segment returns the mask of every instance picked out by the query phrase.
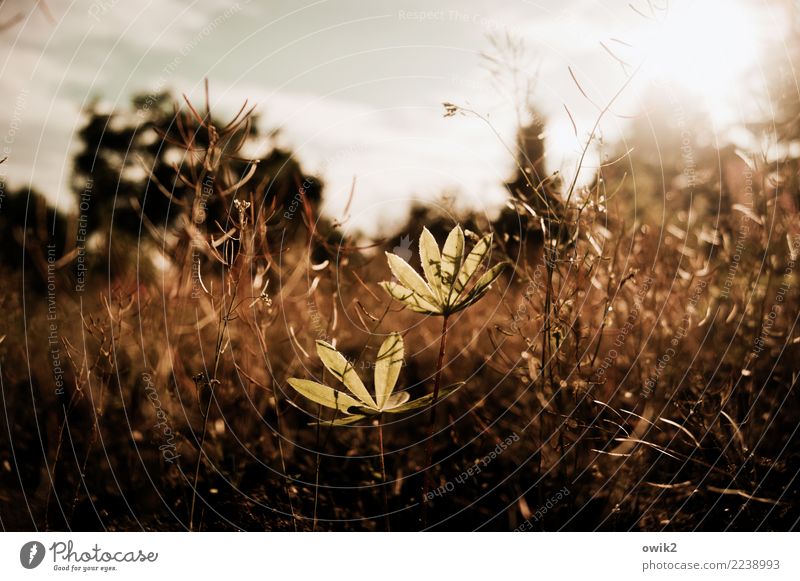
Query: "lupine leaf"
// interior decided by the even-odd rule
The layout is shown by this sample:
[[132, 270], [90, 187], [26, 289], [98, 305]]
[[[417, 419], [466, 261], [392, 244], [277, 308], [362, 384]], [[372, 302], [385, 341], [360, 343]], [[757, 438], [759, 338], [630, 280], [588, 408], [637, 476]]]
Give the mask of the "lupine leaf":
[[442, 297], [445, 301], [456, 296], [451, 293], [463, 257], [465, 240], [463, 232], [459, 225], [455, 226], [448, 236], [442, 251], [441, 270], [441, 278], [443, 290]]
[[386, 254], [389, 266], [392, 272], [401, 284], [412, 291], [426, 301], [435, 303], [436, 301], [432, 290], [422, 278], [410, 265], [397, 255], [387, 252]]
[[389, 410], [397, 407], [407, 402], [410, 398], [410, 394], [406, 391], [399, 391], [401, 392], [393, 393], [388, 399], [384, 411], [388, 411]]
[[[427, 407], [431, 405], [433, 401], [433, 394], [431, 393], [393, 408], [384, 410], [389, 413], [402, 413]], [[438, 398], [437, 403], [453, 393], [463, 386], [466, 382], [460, 382], [441, 389]]]
[[443, 291], [441, 281], [441, 255], [436, 240], [427, 228], [423, 227], [423, 230], [419, 240], [419, 248], [421, 265], [426, 277], [428, 284], [434, 292], [439, 300], [441, 300]]
[[348, 409], [362, 405], [359, 401], [342, 392], [337, 391], [327, 386], [313, 381], [292, 378], [287, 381], [295, 390], [308, 399], [324, 406], [347, 414]]
[[489, 289], [491, 285], [500, 275], [509, 264], [504, 262], [494, 266], [485, 272], [478, 280], [475, 285], [470, 291], [465, 300], [457, 305], [457, 310], [461, 310], [473, 304], [483, 297]]
[[432, 234], [424, 226], [419, 243], [421, 263], [427, 282], [420, 277], [401, 257], [386, 252], [390, 267], [401, 284], [393, 282], [384, 282], [380, 283], [391, 296], [416, 312], [443, 315], [455, 313], [468, 307], [484, 296], [491, 284], [504, 269], [506, 265], [499, 265], [490, 269], [466, 292], [481, 267], [486, 261], [492, 246], [492, 233], [479, 240], [466, 258], [464, 257], [465, 247], [465, 237], [460, 225], [456, 225], [449, 233], [441, 253]]
[[413, 310], [420, 313], [435, 314], [440, 313], [440, 308], [430, 302], [423, 299], [409, 289], [397, 283], [388, 281], [379, 283], [390, 296], [403, 303]]
[[355, 414], [357, 415], [349, 415], [341, 418], [337, 418], [332, 420], [323, 420], [309, 424], [312, 426], [320, 425], [331, 426], [343, 426], [352, 424], [357, 422], [365, 418], [365, 415]]
[[488, 288], [502, 273], [508, 266], [508, 262], [503, 262], [497, 264], [485, 272], [478, 280], [471, 292], [481, 292]]
[[458, 295], [462, 292], [478, 269], [488, 256], [491, 248], [492, 238], [492, 234], [489, 234], [478, 241], [465, 260], [459, 272], [458, 279], [455, 285], [455, 291]]
[[340, 381], [366, 406], [373, 408], [377, 407], [375, 401], [369, 393], [350, 362], [348, 362], [344, 356], [333, 348], [333, 346], [324, 341], [316, 341], [318, 355], [327, 369]]
[[374, 377], [374, 382], [376, 401], [378, 409], [384, 408], [395, 387], [404, 359], [404, 345], [402, 337], [397, 333], [393, 333], [384, 341], [379, 350], [375, 364]]

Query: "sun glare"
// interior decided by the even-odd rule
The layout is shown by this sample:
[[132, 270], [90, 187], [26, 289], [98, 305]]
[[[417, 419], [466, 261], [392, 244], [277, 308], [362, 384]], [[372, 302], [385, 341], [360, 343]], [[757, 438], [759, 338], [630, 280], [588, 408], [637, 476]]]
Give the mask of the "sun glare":
[[676, 84], [711, 103], [723, 101], [736, 84], [757, 63], [759, 52], [756, 38], [758, 21], [751, 6], [743, 0], [703, 0], [697, 1], [671, 2], [662, 9], [655, 11], [656, 22], [649, 21], [642, 31], [643, 74], [650, 79]]

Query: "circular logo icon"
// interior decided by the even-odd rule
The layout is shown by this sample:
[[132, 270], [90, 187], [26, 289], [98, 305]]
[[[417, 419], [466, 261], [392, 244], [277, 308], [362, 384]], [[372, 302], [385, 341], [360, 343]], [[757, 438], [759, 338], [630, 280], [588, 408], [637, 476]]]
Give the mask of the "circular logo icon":
[[45, 556], [45, 548], [42, 543], [35, 541], [24, 543], [20, 551], [20, 561], [23, 567], [27, 569], [33, 569], [40, 565]]

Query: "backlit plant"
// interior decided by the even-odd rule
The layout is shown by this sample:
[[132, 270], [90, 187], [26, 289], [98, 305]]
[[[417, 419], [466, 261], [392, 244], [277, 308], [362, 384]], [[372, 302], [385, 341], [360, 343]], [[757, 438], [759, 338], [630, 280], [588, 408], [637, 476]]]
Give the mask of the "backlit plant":
[[425, 280], [403, 259], [392, 253], [386, 252], [389, 265], [398, 282], [382, 282], [381, 286], [394, 298], [416, 312], [447, 317], [472, 305], [482, 298], [507, 265], [507, 263], [500, 263], [489, 269], [481, 276], [476, 278], [479, 269], [489, 255], [492, 244], [492, 234], [482, 237], [465, 259], [465, 236], [459, 225], [450, 232], [441, 253], [432, 234], [424, 227], [419, 242], [421, 263]]
[[[350, 393], [345, 392], [311, 380], [292, 378], [288, 380], [289, 385], [306, 398], [325, 407], [335, 410], [342, 417], [321, 421], [326, 424], [338, 426], [352, 424], [371, 416], [379, 416], [384, 413], [398, 414], [424, 408], [433, 401], [433, 393], [410, 401], [410, 394], [406, 391], [394, 392], [404, 360], [404, 345], [402, 337], [397, 333], [393, 333], [381, 344], [374, 368], [374, 396], [368, 390], [350, 362], [330, 344], [321, 340], [316, 341], [317, 352], [324, 366]], [[444, 390], [449, 394], [459, 388], [463, 384], [456, 384]]]
[[[381, 286], [394, 298], [416, 312], [443, 317], [439, 352], [432, 396], [425, 469], [432, 465], [433, 448], [432, 444], [435, 427], [435, 406], [440, 395], [441, 374], [443, 369], [449, 316], [478, 302], [487, 292], [506, 267], [508, 263], [500, 263], [487, 269], [481, 276], [477, 275], [489, 256], [492, 246], [492, 234], [482, 237], [465, 258], [465, 236], [460, 226], [456, 225], [449, 234], [441, 251], [434, 237], [427, 228], [423, 228], [419, 241], [420, 258], [425, 280], [404, 260], [397, 255], [387, 252], [388, 264], [397, 281], [382, 282]], [[428, 481], [427, 472], [423, 484], [422, 499], [426, 497]]]
[[[336, 411], [338, 416], [331, 420], [320, 420], [319, 423], [334, 426], [349, 425], [369, 417], [376, 418], [378, 427], [381, 475], [382, 481], [386, 483], [386, 475], [384, 455], [382, 413], [398, 414], [424, 408], [433, 402], [435, 394], [428, 394], [412, 401], [407, 391], [394, 392], [404, 360], [404, 341], [398, 333], [393, 333], [381, 344], [374, 367], [374, 396], [367, 389], [351, 363], [328, 342], [316, 340], [317, 352], [325, 368], [348, 390], [349, 394], [315, 381], [293, 378], [288, 380], [289, 385], [309, 400]], [[457, 383], [443, 390], [448, 394], [458, 389], [464, 383]], [[384, 488], [384, 502], [386, 507], [387, 529], [389, 521], [388, 504]]]

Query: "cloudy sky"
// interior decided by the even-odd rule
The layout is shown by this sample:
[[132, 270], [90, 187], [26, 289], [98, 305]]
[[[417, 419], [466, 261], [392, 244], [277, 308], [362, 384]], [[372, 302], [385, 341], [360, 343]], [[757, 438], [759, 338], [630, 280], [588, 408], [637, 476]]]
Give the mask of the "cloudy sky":
[[[641, 98], [652, 78], [677, 82], [698, 92], [720, 119], [740, 114], [732, 84], [736, 76], [758, 64], [760, 44], [757, 21], [777, 18], [753, 0], [671, 2], [669, 12], [642, 1], [614, 0], [507, 1], [501, 4], [468, 0], [405, 1], [373, 0], [261, 1], [79, 0], [31, 8], [31, 0], [6, 0], [0, 7], [0, 23], [13, 23], [0, 32], [0, 76], [3, 88], [0, 127], [6, 161], [0, 168], [12, 186], [31, 182], [61, 207], [67, 207], [71, 154], [75, 151], [82, 110], [96, 98], [111, 108], [124, 108], [132, 95], [167, 88], [198, 97], [204, 77], [210, 80], [213, 101], [222, 109], [237, 109], [244, 99], [257, 103], [266, 128], [281, 127], [283, 138], [309, 170], [321, 173], [329, 185], [326, 211], [340, 216], [353, 180], [357, 183], [348, 224], [376, 233], [401, 223], [410, 199], [432, 199], [446, 191], [460, 204], [490, 211], [502, 201], [501, 182], [511, 176], [513, 162], [500, 140], [512, 143], [515, 107], [510, 83], [493, 81], [481, 53], [491, 50], [489, 38], [508, 34], [524, 40], [527, 50], [518, 63], [527, 76], [536, 78], [535, 103], [549, 118], [550, 168], [569, 172], [597, 114], [595, 106], [607, 102], [639, 62], [645, 62], [636, 79], [606, 118], [602, 128], [606, 136], [620, 136], [630, 117], [642, 113]], [[488, 118], [500, 138], [481, 120], [466, 117], [442, 118], [443, 100], [469, 106]], [[587, 96], [577, 89], [568, 67], [575, 73]], [[626, 71], [608, 50], [632, 65]], [[577, 137], [565, 108], [570, 110], [577, 126]]]

